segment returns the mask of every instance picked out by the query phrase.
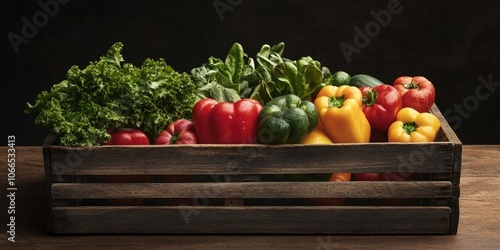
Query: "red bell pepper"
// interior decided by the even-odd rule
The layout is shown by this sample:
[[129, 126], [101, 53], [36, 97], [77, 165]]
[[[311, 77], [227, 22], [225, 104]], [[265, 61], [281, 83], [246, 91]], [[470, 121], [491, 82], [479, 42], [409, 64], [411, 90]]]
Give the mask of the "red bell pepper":
[[194, 125], [191, 121], [184, 119], [180, 119], [176, 121], [169, 124], [165, 130], [161, 131], [158, 135], [156, 139], [155, 144], [159, 145], [164, 144], [198, 144], [198, 141], [195, 130]]
[[224, 102], [219, 102], [213, 99], [206, 98], [197, 102], [193, 108], [192, 117], [199, 143], [204, 144], [249, 144], [257, 142], [258, 122], [258, 116], [263, 107], [258, 101], [251, 99], [242, 99], [234, 103]]
[[360, 89], [363, 95], [363, 111], [370, 124], [372, 129], [381, 132], [387, 132], [389, 127], [396, 119], [396, 115], [403, 105], [402, 100], [397, 90], [392, 86], [383, 84], [373, 87], [373, 88], [365, 86], [361, 87]]
[[420, 112], [420, 113], [429, 111], [435, 100], [435, 89], [433, 85], [429, 80], [424, 77], [420, 76], [411, 77], [407, 76], [401, 76], [394, 81], [393, 85], [401, 96], [403, 103], [403, 107], [409, 107], [414, 109]]

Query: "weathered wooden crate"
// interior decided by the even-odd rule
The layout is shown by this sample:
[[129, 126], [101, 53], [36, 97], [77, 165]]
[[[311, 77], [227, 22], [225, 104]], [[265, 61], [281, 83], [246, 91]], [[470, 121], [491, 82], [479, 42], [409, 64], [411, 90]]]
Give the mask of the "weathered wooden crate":
[[[376, 142], [363, 144], [305, 145], [199, 145], [70, 147], [57, 146], [57, 136], [48, 136], [43, 148], [49, 204], [48, 230], [53, 233], [78, 233], [187, 234], [453, 234], [457, 232], [459, 217], [459, 187], [462, 145], [435, 105], [432, 110], [441, 120], [442, 128], [436, 141], [431, 143], [398, 143]], [[416, 181], [342, 182], [293, 181], [280, 181], [284, 175], [294, 174], [338, 173], [339, 172], [361, 173], [368, 172], [389, 173], [394, 172], [419, 173], [420, 179]], [[89, 178], [98, 175], [138, 175], [153, 176], [155, 181], [151, 183], [88, 183]], [[90, 201], [120, 199], [144, 199], [144, 205], [100, 205]], [[312, 198], [346, 198], [343, 206], [313, 205], [307, 202]], [[161, 183], [161, 176], [191, 176], [197, 178], [188, 182]], [[392, 206], [380, 204], [386, 198], [409, 198], [414, 204]], [[179, 206], [165, 203], [183, 197]]]

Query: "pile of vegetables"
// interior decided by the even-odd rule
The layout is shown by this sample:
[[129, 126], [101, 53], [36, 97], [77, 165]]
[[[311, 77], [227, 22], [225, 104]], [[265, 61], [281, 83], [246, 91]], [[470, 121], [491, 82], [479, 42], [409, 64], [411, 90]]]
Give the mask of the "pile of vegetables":
[[[66, 146], [177, 144], [315, 144], [387, 142], [433, 142], [440, 128], [439, 118], [429, 112], [435, 100], [435, 88], [429, 80], [421, 76], [412, 77], [404, 76], [396, 78], [392, 84], [385, 84], [374, 77], [364, 74], [351, 75], [343, 71], [332, 72], [310, 57], [304, 57], [294, 60], [283, 57], [285, 46], [283, 42], [273, 46], [263, 45], [254, 59], [248, 56], [238, 42], [233, 45], [224, 60], [214, 57], [187, 73], [174, 71], [164, 60], [146, 59], [141, 67], [125, 63], [121, 54], [123, 44], [115, 43], [99, 61], [93, 62], [83, 69], [74, 66], [69, 69], [65, 80], [38, 95], [33, 105], [27, 103], [26, 113], [39, 112], [35, 123], [46, 127], [59, 136], [61, 145]], [[304, 180], [341, 181], [360, 180], [370, 181], [391, 180], [390, 176], [377, 173], [335, 173], [308, 176], [300, 175], [289, 175], [288, 180], [299, 181]], [[414, 175], [405, 175], [394, 173], [398, 180], [414, 178]], [[343, 199], [330, 199], [327, 204], [341, 204]], [[374, 139], [374, 134], [381, 135], [383, 139]], [[316, 204], [319, 200], [310, 200]]]
[[[311, 134], [325, 134], [332, 143], [367, 143], [372, 141], [372, 132], [385, 133], [388, 142], [409, 141], [433, 141], [440, 127], [439, 120], [429, 111], [435, 100], [435, 91], [432, 83], [422, 76], [412, 77], [405, 76], [399, 77], [392, 84], [385, 84], [374, 77], [364, 74], [351, 76], [342, 70], [334, 73], [310, 57], [302, 57], [294, 61], [283, 57], [285, 44], [263, 45], [254, 60], [245, 53], [241, 44], [234, 43], [224, 60], [213, 57], [189, 73], [175, 71], [163, 60], [146, 59], [140, 67], [125, 62], [121, 54], [123, 43], [115, 43], [99, 61], [92, 62], [83, 69], [73, 66], [69, 69], [65, 80], [53, 86], [50, 92], [44, 91], [38, 95], [33, 105], [27, 103], [26, 113], [39, 112], [35, 123], [46, 127], [60, 136], [60, 144], [67, 146], [90, 146], [115, 143], [113, 136], [124, 135], [116, 132], [122, 129], [137, 130], [145, 136], [151, 144], [198, 143], [220, 144], [260, 143], [269, 144], [303, 143], [305, 139], [319, 142], [323, 139], [311, 139]], [[187, 135], [179, 136], [189, 129], [189, 140], [182, 139]], [[172, 125], [176, 121], [182, 125]]]

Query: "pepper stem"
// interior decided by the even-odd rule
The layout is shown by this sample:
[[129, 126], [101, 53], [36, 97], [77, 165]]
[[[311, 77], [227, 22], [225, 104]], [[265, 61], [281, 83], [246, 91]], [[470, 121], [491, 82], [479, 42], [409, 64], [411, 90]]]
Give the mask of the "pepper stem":
[[369, 90], [365, 92], [366, 94], [367, 95], [363, 96], [363, 104], [365, 104], [367, 106], [373, 106], [371, 105], [375, 104], [378, 93], [376, 90]]
[[336, 107], [336, 108], [340, 108], [342, 107], [345, 100], [345, 97], [343, 96], [338, 97], [332, 96], [334, 97], [331, 97], [328, 104], [329, 108]]
[[406, 133], [410, 135], [412, 132], [417, 131], [415, 130], [419, 127], [418, 126], [415, 122], [408, 122], [403, 124], [403, 128]]

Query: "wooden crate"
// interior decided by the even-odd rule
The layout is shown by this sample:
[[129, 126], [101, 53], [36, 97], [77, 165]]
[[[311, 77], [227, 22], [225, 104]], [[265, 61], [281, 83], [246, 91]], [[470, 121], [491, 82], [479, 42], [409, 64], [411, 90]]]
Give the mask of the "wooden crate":
[[[457, 232], [459, 216], [459, 187], [462, 145], [435, 105], [431, 111], [441, 119], [442, 128], [436, 141], [431, 143], [397, 143], [377, 142], [362, 144], [304, 145], [180, 145], [70, 147], [57, 146], [57, 136], [48, 136], [43, 148], [48, 196], [49, 200], [48, 230], [53, 233], [78, 233], [187, 234], [453, 234]], [[296, 181], [280, 181], [284, 175], [297, 174], [335, 173], [340, 172], [360, 173], [369, 172], [387, 173], [396, 172], [410, 172], [419, 173], [420, 179], [416, 181], [340, 182]], [[97, 175], [141, 175], [152, 176], [157, 180], [162, 176], [186, 175], [196, 177], [196, 181], [176, 183], [155, 182], [149, 183], [87, 183], [88, 178]], [[138, 206], [124, 205], [115, 206], [90, 204], [88, 199], [108, 200], [117, 198], [128, 199], [143, 198], [147, 203]], [[311, 205], [308, 201], [312, 198], [346, 198], [343, 206]], [[392, 206], [377, 203], [385, 198], [410, 198], [415, 204]], [[162, 202], [184, 197], [187, 201], [197, 201], [190, 205], [170, 206]]]

